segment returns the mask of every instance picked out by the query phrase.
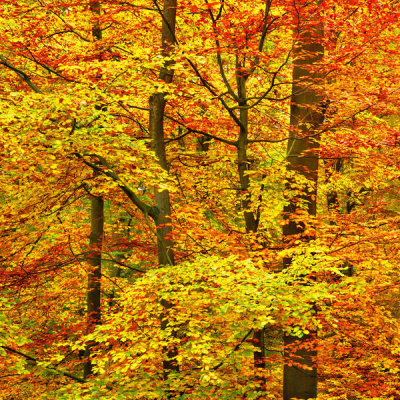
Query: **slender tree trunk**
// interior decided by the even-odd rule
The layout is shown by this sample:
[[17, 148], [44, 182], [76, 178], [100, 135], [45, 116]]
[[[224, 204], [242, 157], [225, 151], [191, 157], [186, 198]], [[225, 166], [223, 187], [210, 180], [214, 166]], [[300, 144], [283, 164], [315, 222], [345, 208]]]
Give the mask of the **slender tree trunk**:
[[[129, 256], [129, 252], [123, 245], [119, 246], [115, 249], [119, 252], [112, 258], [113, 264], [111, 268], [110, 275], [113, 278], [119, 278], [123, 272], [123, 269], [119, 263], [123, 263], [123, 261]], [[120, 215], [118, 216], [118, 220], [124, 229], [122, 234], [118, 233], [115, 234], [114, 239], [117, 243], [125, 239], [129, 239], [131, 235], [132, 221], [132, 217], [126, 211], [122, 211]], [[116, 285], [113, 287], [108, 295], [108, 305], [111, 310], [115, 303], [115, 299], [117, 295]], [[111, 214], [115, 215], [116, 211], [112, 209]]]
[[[316, 69], [323, 56], [323, 28], [318, 1], [304, 6], [305, 15], [299, 17], [297, 29], [298, 34], [294, 49], [293, 84], [291, 102], [290, 133], [287, 151], [288, 170], [299, 176], [305, 177], [313, 187], [311, 191], [307, 184], [302, 189], [302, 194], [296, 194], [289, 199], [289, 203], [284, 209], [285, 224], [283, 228], [283, 240], [288, 243], [295, 237], [303, 241], [308, 241], [314, 239], [314, 235], [304, 234], [308, 222], [300, 223], [293, 218], [305, 203], [309, 216], [316, 216], [316, 195], [317, 188], [319, 145], [318, 128], [323, 120], [323, 96], [317, 86], [321, 84], [322, 76]], [[293, 398], [304, 399], [315, 398], [317, 394], [317, 380], [316, 351], [312, 346], [315, 336], [315, 332], [299, 338], [285, 334], [284, 340], [285, 352], [284, 356], [285, 360], [291, 359], [305, 368], [285, 363], [284, 368], [283, 399], [288, 400]], [[284, 259], [284, 267], [288, 267], [292, 259]]]
[[[101, 324], [101, 268], [102, 248], [104, 229], [104, 202], [102, 197], [96, 196], [91, 197], [91, 222], [90, 245], [90, 255], [88, 258], [89, 267], [87, 293], [87, 333], [92, 332], [95, 326]], [[92, 372], [92, 366], [90, 358], [90, 354], [93, 344], [88, 344], [86, 347], [85, 354], [86, 360], [84, 366], [84, 378], [87, 378]]]
[[[172, 240], [168, 237], [171, 232], [170, 219], [171, 210], [170, 201], [170, 196], [168, 190], [160, 191], [156, 189], [155, 194], [155, 205], [160, 212], [156, 221], [157, 229], [158, 257], [160, 265], [174, 265], [173, 244]], [[152, 148], [156, 156], [161, 167], [165, 170], [169, 170], [166, 155], [164, 137], [164, 113], [166, 104], [165, 93], [154, 93], [149, 100], [149, 106], [150, 110], [149, 119], [149, 129], [152, 142]], [[171, 48], [175, 43], [175, 31], [177, 0], [165, 0], [162, 15], [162, 48], [163, 56], [166, 57], [170, 54]], [[166, 61], [160, 71], [159, 78], [167, 83], [172, 82], [173, 76], [172, 61]]]
[[[102, 197], [98, 196], [91, 196], [91, 222], [90, 245], [90, 255], [88, 259], [89, 266], [87, 290], [87, 333], [92, 332], [96, 325], [101, 325], [101, 277], [102, 273], [101, 269], [102, 247], [104, 231], [104, 201]], [[84, 376], [85, 380], [92, 372], [92, 364], [90, 359], [92, 344], [87, 344], [85, 351]], [[99, 40], [103, 37], [97, 20], [92, 29], [92, 33], [94, 40]], [[90, 2], [90, 10], [94, 13], [100, 15], [100, 1]]]
[[[244, 212], [245, 225], [247, 233], [252, 232], [256, 232], [258, 227], [258, 219], [249, 208], [251, 201], [250, 193], [248, 193], [250, 185], [250, 179], [247, 172], [250, 168], [250, 162], [247, 155], [248, 141], [248, 108], [241, 108], [239, 117], [241, 125], [239, 134], [237, 150], [238, 166], [238, 172], [240, 181], [241, 197], [242, 195], [241, 203], [241, 207]], [[238, 76], [237, 79], [238, 94], [239, 100], [239, 106], [243, 107], [247, 107], [246, 94], [246, 78], [242, 76]]]
[[[158, 257], [159, 265], [174, 265], [173, 241], [169, 236], [172, 230], [170, 223], [171, 208], [170, 197], [168, 190], [159, 191], [156, 187], [155, 192], [155, 205], [159, 213], [155, 221], [156, 225], [158, 253]], [[152, 142], [152, 148], [157, 158], [160, 165], [164, 170], [168, 171], [169, 167], [167, 162], [164, 137], [164, 113], [166, 104], [165, 93], [154, 93], [149, 100], [149, 129]], [[165, 0], [162, 15], [162, 52], [164, 57], [170, 56], [171, 48], [176, 42], [175, 33], [177, 0]], [[163, 360], [164, 378], [167, 379], [172, 371], [179, 371], [179, 366], [176, 360], [178, 354], [178, 350], [176, 346], [170, 346], [164, 349], [165, 353], [165, 359]], [[173, 76], [173, 70], [171, 67], [173, 61], [165, 61], [158, 77], [166, 83], [172, 82]], [[162, 304], [164, 309], [161, 319], [161, 328], [165, 330], [167, 327], [169, 319], [169, 311], [173, 305], [166, 301], [162, 300]], [[173, 330], [172, 335], [177, 334]], [[172, 393], [169, 397], [173, 397]]]
[[[93, 26], [92, 29], [92, 35], [95, 41], [96, 40], [100, 40], [102, 37], [102, 33], [100, 25], [97, 20]], [[100, 15], [101, 7], [100, 1], [90, 1], [89, 6], [90, 10], [94, 13], [98, 15]]]
[[[158, 260], [160, 265], [174, 265], [173, 243], [169, 236], [172, 230], [170, 223], [171, 208], [169, 190], [160, 191], [156, 188], [155, 193], [155, 205], [159, 212], [156, 222], [158, 255]], [[164, 140], [163, 120], [166, 102], [164, 93], [156, 93], [151, 96], [149, 101], [150, 105], [150, 113], [149, 128], [152, 141], [152, 147], [158, 159], [160, 165], [164, 170], [168, 170]]]
[[[328, 211], [337, 211], [338, 213], [340, 205], [338, 195], [336, 191], [337, 190], [334, 190], [327, 193], [327, 203]], [[330, 175], [341, 170], [343, 165], [343, 159], [339, 158], [339, 159], [335, 160], [331, 166], [325, 167], [325, 171]], [[326, 180], [329, 181], [329, 178]]]
[[[251, 199], [249, 191], [250, 185], [250, 179], [247, 172], [250, 168], [250, 163], [247, 155], [248, 141], [248, 108], [240, 108], [239, 118], [241, 123], [238, 141], [237, 151], [238, 165], [238, 172], [240, 181], [241, 209], [243, 210], [244, 214], [246, 233], [257, 232], [259, 220], [259, 216], [254, 214], [249, 208], [251, 204]], [[259, 329], [254, 331], [253, 338], [253, 344], [257, 349], [254, 353], [254, 366], [261, 369], [265, 368], [265, 347], [264, 338], [265, 334], [264, 329]], [[246, 76], [237, 76], [237, 89], [239, 101], [239, 106], [243, 107], [247, 107], [246, 94]], [[263, 378], [260, 383], [260, 389], [265, 390]]]
[[[340, 203], [338, 194], [335, 190], [331, 190], [333, 191], [328, 192], [326, 198], [328, 211], [331, 212], [340, 213]], [[334, 172], [341, 172], [343, 168], [344, 162], [343, 158], [339, 158], [329, 167], [324, 169], [331, 175]], [[341, 272], [347, 277], [353, 276], [354, 271], [353, 270], [353, 265], [349, 261], [345, 261], [340, 267]], [[354, 208], [355, 204], [351, 203], [349, 205], [349, 201], [346, 201], [346, 206], [345, 213], [350, 213], [353, 208]], [[330, 222], [331, 225], [335, 225], [335, 223], [332, 219]], [[328, 182], [331, 176], [327, 180]]]

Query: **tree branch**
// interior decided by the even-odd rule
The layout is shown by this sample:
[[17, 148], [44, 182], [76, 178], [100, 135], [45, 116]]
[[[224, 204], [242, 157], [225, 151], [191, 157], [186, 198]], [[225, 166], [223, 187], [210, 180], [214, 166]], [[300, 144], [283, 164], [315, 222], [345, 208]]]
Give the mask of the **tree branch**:
[[24, 72], [17, 68], [8, 61], [1, 54], [0, 57], [0, 64], [1, 64], [15, 72], [18, 76], [23, 79], [34, 92], [42, 94], [42, 91], [33, 83], [28, 75]]
[[[110, 178], [115, 182], [116, 182], [123, 192], [125, 193], [135, 206], [139, 208], [145, 216], [149, 215], [153, 219], [155, 223], [158, 219], [159, 212], [157, 208], [149, 205], [142, 201], [130, 187], [122, 181], [119, 177], [113, 170], [104, 157], [96, 154], [81, 154], [76, 152], [72, 154], [83, 161], [83, 163], [93, 169], [93, 170]], [[92, 156], [97, 158], [99, 164], [94, 163], [89, 161], [85, 159], [85, 156]]]
[[87, 381], [86, 380], [76, 376], [64, 371], [58, 370], [57, 368], [53, 367], [46, 367], [38, 365], [39, 360], [29, 355], [17, 350], [7, 346], [1, 345], [3, 346], [0, 347], [9, 352], [23, 357], [28, 360], [32, 362], [35, 366], [44, 368], [45, 369], [50, 370], [55, 373], [69, 378], [74, 380], [77, 382], [81, 383], [85, 383]]

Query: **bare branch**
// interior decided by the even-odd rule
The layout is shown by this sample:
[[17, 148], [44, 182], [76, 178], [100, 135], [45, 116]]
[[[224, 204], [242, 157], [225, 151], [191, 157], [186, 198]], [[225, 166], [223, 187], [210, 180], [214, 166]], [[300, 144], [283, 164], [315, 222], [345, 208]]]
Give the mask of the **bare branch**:
[[[217, 35], [216, 24], [217, 22], [212, 12], [211, 8], [208, 8], [208, 12], [210, 16], [212, 23], [213, 31], [215, 35], [215, 39], [217, 55], [217, 61], [220, 72], [220, 74], [223, 80], [228, 92], [237, 103], [239, 100], [238, 96], [237, 96], [229, 83], [224, 70], [222, 61], [220, 48], [221, 48], [219, 39], [218, 39]], [[205, 0], [205, 3], [209, 5], [208, 0]]]

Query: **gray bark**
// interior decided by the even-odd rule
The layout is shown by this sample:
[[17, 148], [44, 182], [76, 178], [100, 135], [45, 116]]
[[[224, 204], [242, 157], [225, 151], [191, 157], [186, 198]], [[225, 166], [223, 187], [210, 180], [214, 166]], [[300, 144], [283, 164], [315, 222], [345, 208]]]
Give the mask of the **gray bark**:
[[[293, 84], [291, 102], [290, 133], [287, 150], [288, 170], [308, 179], [313, 186], [312, 190], [304, 186], [301, 194], [290, 197], [288, 205], [284, 207], [284, 217], [286, 222], [283, 228], [283, 240], [288, 243], [295, 237], [305, 241], [313, 240], [314, 236], [305, 235], [305, 223], [296, 223], [292, 218], [304, 202], [310, 216], [316, 216], [316, 197], [318, 174], [319, 141], [318, 128], [323, 121], [323, 96], [318, 88], [322, 80], [322, 75], [316, 71], [317, 64], [322, 60], [324, 48], [322, 43], [323, 29], [318, 8], [317, 1], [306, 16], [309, 21], [299, 21], [298, 29], [299, 33], [294, 50]], [[315, 398], [317, 394], [317, 379], [316, 350], [305, 346], [315, 339], [315, 332], [300, 338], [288, 335], [284, 337], [285, 352], [284, 359], [293, 359], [308, 369], [300, 368], [295, 365], [291, 366], [285, 363], [284, 367], [283, 400], [288, 400], [293, 398], [304, 399]], [[288, 267], [292, 259], [284, 259], [284, 267]]]

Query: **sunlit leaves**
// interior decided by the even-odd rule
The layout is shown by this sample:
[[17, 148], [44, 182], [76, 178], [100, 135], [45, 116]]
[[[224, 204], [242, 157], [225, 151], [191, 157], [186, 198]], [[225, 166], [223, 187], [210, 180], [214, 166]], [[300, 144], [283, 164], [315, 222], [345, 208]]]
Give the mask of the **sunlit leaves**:
[[[280, 398], [281, 334], [288, 331], [298, 337], [318, 329], [321, 399], [397, 397], [398, 391], [399, 227], [399, 177], [398, 98], [399, 64], [396, 4], [391, 1], [322, 1], [326, 36], [323, 69], [328, 75], [322, 91], [328, 100], [320, 137], [321, 153], [318, 187], [286, 170], [286, 148], [289, 131], [293, 36], [296, 19], [304, 2], [274, 1], [266, 18], [264, 1], [178, 2], [177, 42], [169, 52], [175, 79], [168, 84], [157, 78], [163, 61], [159, 44], [162, 18], [153, 1], [102, 1], [102, 13], [96, 17], [82, 1], [28, 1], [11, 1], [0, 8], [0, 53], [15, 69], [0, 64], [0, 159], [0, 254], [1, 270], [0, 345], [14, 346], [39, 359], [35, 368], [19, 356], [1, 350], [1, 375], [13, 374], [0, 385], [0, 397], [66, 399], [162, 399], [168, 391], [184, 392], [187, 399], [253, 399], [260, 394], [254, 379], [252, 329], [276, 329], [269, 346], [266, 398]], [[88, 197], [100, 194], [106, 201], [106, 228], [103, 251], [103, 323], [90, 336], [85, 334], [85, 299], [89, 227]], [[155, 189], [171, 192], [172, 212], [171, 222], [177, 266], [156, 268], [156, 237], [151, 219], [129, 200], [122, 188], [127, 188], [152, 207]], [[166, 93], [164, 128], [168, 173], [160, 168], [152, 150], [148, 127], [148, 98], [154, 92]], [[245, 174], [251, 181], [245, 191], [240, 188], [237, 153], [238, 125], [237, 77], [246, 75], [249, 116], [249, 139]], [[71, 383], [69, 379], [42, 371], [59, 366], [79, 376], [83, 360], [81, 352], [89, 341], [94, 341], [93, 361], [95, 376], [85, 384]], [[293, 199], [304, 206], [290, 218], [305, 228], [303, 233], [282, 244], [283, 206]], [[177, 346], [180, 372], [165, 379], [162, 364], [166, 348]], [[303, 199], [317, 188], [317, 217], [308, 217]], [[245, 232], [244, 211], [260, 215], [256, 232]], [[94, 42], [91, 31], [96, 18], [103, 30], [103, 40]], [[164, 299], [172, 304], [165, 329], [161, 329]], [[291, 268], [281, 271], [283, 257], [292, 257]], [[42, 93], [34, 93], [21, 72], [27, 75]], [[326, 197], [335, 194], [338, 204], [328, 209]], [[259, 47], [264, 21], [269, 26], [264, 43]], [[335, 170], [335, 161], [342, 160], [342, 167]], [[352, 278], [343, 273], [351, 266]], [[242, 200], [250, 198], [245, 210]]]

